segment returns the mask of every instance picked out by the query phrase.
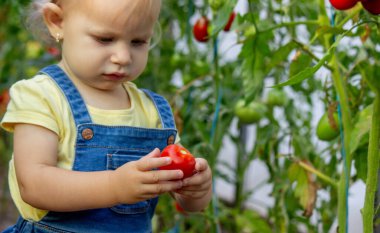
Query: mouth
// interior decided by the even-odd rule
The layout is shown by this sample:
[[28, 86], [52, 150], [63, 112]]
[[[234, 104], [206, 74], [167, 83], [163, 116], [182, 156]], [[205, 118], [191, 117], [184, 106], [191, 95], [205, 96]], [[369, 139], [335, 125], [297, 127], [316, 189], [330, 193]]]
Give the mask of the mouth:
[[116, 73], [106, 73], [102, 75], [108, 80], [115, 81], [120, 81], [126, 78], [128, 76], [124, 73], [120, 73], [114, 72]]

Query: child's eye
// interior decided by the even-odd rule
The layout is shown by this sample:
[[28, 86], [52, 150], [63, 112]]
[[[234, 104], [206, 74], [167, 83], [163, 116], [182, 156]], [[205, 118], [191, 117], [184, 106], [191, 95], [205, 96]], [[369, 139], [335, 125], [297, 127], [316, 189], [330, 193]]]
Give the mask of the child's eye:
[[145, 40], [136, 39], [131, 41], [132, 45], [137, 46], [141, 46], [147, 44], [147, 41]]
[[95, 37], [96, 41], [98, 41], [100, 43], [105, 44], [113, 42], [115, 40], [111, 37]]

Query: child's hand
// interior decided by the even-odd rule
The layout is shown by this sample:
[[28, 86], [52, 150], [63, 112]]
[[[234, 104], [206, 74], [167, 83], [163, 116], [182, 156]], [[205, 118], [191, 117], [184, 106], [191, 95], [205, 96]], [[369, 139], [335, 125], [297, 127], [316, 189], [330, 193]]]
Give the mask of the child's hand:
[[139, 160], [126, 163], [110, 174], [110, 190], [113, 190], [115, 194], [115, 200], [119, 203], [134, 203], [156, 197], [160, 194], [176, 190], [181, 188], [183, 183], [180, 179], [184, 176], [182, 170], [152, 170], [159, 167], [170, 164], [171, 162], [170, 158], [160, 158], [160, 151], [156, 149]]
[[185, 199], [189, 200], [205, 198], [211, 193], [212, 189], [212, 173], [207, 161], [202, 158], [196, 158], [196, 163], [195, 168], [197, 172], [194, 175], [183, 180], [183, 187], [175, 191], [177, 193], [181, 195], [181, 199]]

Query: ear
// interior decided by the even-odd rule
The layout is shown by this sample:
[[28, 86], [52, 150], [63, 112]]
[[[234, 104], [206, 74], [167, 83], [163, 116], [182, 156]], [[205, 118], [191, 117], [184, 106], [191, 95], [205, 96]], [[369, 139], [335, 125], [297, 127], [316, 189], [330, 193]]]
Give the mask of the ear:
[[57, 34], [60, 34], [62, 38], [63, 34], [62, 32], [63, 30], [63, 13], [62, 9], [59, 5], [52, 3], [48, 3], [44, 5], [43, 10], [43, 15], [45, 23], [52, 37], [56, 38]]

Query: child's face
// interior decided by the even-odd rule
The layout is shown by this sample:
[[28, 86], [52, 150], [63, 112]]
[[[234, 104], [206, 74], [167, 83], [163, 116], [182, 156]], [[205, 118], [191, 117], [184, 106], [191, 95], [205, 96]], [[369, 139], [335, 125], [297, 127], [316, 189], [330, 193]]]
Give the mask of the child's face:
[[[112, 90], [119, 86], [122, 82], [134, 80], [142, 73], [145, 68], [148, 56], [150, 40], [153, 33], [153, 28], [159, 13], [160, 1], [156, 0], [111, 0], [107, 1], [101, 0], [84, 0], [78, 1], [68, 0], [66, 5], [62, 5], [63, 12], [62, 31], [63, 35], [62, 54], [62, 59], [61, 63], [69, 75], [89, 86], [93, 88], [105, 90]], [[146, 6], [145, 2], [151, 3]]]

